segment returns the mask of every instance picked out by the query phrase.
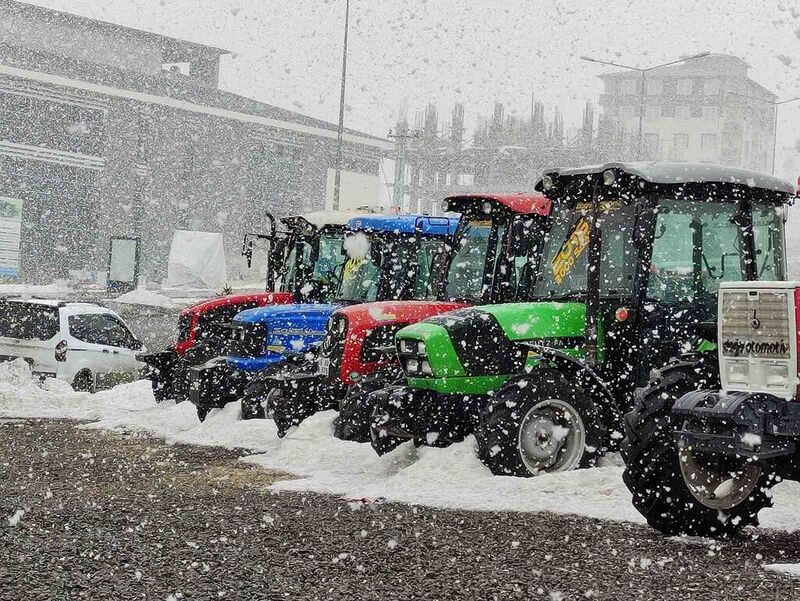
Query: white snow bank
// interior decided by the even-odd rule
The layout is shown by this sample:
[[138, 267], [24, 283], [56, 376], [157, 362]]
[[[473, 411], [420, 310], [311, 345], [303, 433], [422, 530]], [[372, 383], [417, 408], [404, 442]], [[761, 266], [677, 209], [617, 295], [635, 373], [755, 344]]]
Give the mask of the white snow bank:
[[[155, 404], [149, 382], [142, 381], [93, 395], [73, 392], [66, 384], [49, 380], [43, 389], [31, 377], [26, 364], [19, 362], [0, 365], [0, 417], [60, 417], [97, 421], [82, 427], [143, 432], [162, 437], [169, 442], [248, 449], [257, 453], [243, 459], [261, 466], [290, 472], [302, 478], [277, 482], [273, 489], [317, 491], [353, 498], [378, 498], [445, 508], [531, 512], [546, 511], [641, 523], [645, 521], [631, 505], [630, 495], [621, 480], [622, 466], [613, 457], [601, 467], [527, 479], [495, 476], [476, 458], [474, 437], [445, 449], [429, 448], [416, 449], [410, 442], [383, 457], [377, 457], [369, 445], [337, 440], [333, 435], [334, 411], [315, 415], [283, 439], [278, 439], [272, 420], [241, 421], [237, 403], [212, 411], [203, 423], [199, 422], [191, 402]], [[762, 526], [794, 531], [800, 523], [800, 484], [786, 481], [774, 488], [775, 507], [761, 512]]]
[[142, 288], [138, 288], [113, 299], [113, 302], [169, 308], [182, 307], [183, 303], [176, 303], [173, 299], [158, 293]]
[[0, 296], [14, 296], [18, 295], [27, 298], [34, 297], [59, 299], [72, 292], [73, 292], [66, 280], [56, 280], [54, 283], [45, 285], [11, 284], [0, 284]]

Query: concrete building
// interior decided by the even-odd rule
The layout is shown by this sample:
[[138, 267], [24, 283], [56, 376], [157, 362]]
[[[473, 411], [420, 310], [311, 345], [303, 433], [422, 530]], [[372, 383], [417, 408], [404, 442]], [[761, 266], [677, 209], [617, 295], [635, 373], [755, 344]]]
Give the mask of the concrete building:
[[668, 160], [708, 162], [731, 165], [769, 172], [773, 170], [775, 123], [775, 95], [748, 77], [749, 66], [742, 58], [721, 54], [712, 54], [705, 57], [649, 71], [644, 75], [635, 71], [624, 71], [599, 75], [606, 88], [599, 101], [602, 111], [599, 128], [601, 144], [620, 159], [635, 160], [638, 154], [639, 120], [642, 115], [641, 158], [645, 160]]
[[[103, 270], [107, 263], [110, 236], [128, 236], [140, 239], [141, 273], [152, 280], [164, 277], [173, 232], [178, 229], [223, 232], [230, 274], [235, 278], [242, 233], [264, 227], [264, 213], [269, 210], [277, 214], [324, 208], [330, 202], [336, 153], [336, 125], [218, 89], [220, 59], [224, 50], [8, 0], [0, 0], [0, 274], [38, 283], [66, 276], [72, 270]], [[346, 129], [341, 208], [377, 203], [380, 160], [392, 149], [387, 140]]]

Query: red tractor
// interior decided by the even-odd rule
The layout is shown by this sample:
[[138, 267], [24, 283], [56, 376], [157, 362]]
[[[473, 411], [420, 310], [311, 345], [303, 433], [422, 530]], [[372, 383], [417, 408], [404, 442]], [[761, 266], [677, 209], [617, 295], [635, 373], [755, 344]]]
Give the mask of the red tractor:
[[269, 234], [249, 234], [245, 236], [242, 254], [251, 262], [255, 238], [269, 241], [268, 261], [265, 292], [226, 295], [204, 301], [179, 311], [176, 342], [162, 351], [140, 355], [139, 359], [147, 364], [144, 376], [151, 380], [156, 402], [171, 398], [182, 400], [188, 397], [187, 369], [226, 353], [231, 321], [241, 311], [264, 306], [300, 302], [326, 302], [334, 292], [338, 268], [343, 261], [342, 248], [346, 224], [351, 218], [371, 212], [366, 209], [359, 211], [319, 211], [282, 218], [283, 231], [276, 230], [274, 218], [268, 214], [271, 227]]
[[255, 383], [242, 402], [260, 402], [276, 423], [280, 436], [309, 416], [321, 410], [340, 409], [335, 432], [340, 438], [365, 442], [369, 441], [369, 421], [371, 409], [365, 402], [369, 393], [393, 383], [403, 377], [395, 356], [394, 333], [407, 325], [472, 304], [513, 301], [518, 297], [519, 291], [531, 283], [539, 248], [550, 214], [550, 202], [541, 195], [505, 194], [475, 194], [449, 197], [442, 204], [445, 211], [461, 213], [461, 219], [448, 252], [440, 254], [431, 269], [433, 295], [430, 300], [378, 302], [340, 308], [331, 315], [318, 356], [311, 365], [300, 365], [273, 376], [269, 381]]

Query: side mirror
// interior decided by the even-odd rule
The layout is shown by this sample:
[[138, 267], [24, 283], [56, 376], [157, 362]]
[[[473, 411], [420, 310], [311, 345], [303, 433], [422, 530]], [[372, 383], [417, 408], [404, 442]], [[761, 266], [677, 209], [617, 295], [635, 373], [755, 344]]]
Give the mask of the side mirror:
[[242, 251], [242, 255], [246, 258], [246, 262], [248, 269], [252, 267], [253, 253], [253, 248], [254, 244], [252, 240], [246, 240]]
[[526, 256], [529, 252], [533, 239], [528, 235], [529, 232], [523, 219], [516, 219], [512, 224], [510, 231], [510, 236], [508, 246], [508, 254], [513, 257]]
[[130, 349], [133, 350], [140, 350], [144, 348], [144, 345], [142, 341], [134, 337], [130, 343]]

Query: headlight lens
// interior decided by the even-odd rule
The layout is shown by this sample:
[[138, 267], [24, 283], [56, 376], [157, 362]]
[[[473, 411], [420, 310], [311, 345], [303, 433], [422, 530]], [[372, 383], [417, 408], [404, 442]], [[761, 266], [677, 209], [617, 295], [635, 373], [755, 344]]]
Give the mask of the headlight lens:
[[417, 344], [417, 353], [420, 355], [426, 355], [426, 347], [424, 342], [420, 340]]
[[419, 369], [419, 361], [416, 359], [407, 359], [406, 364], [406, 368], [409, 373], [417, 373]]
[[423, 374], [428, 375], [433, 375], [433, 373], [430, 365], [428, 361], [427, 360], [423, 360], [420, 365], [421, 371]]

